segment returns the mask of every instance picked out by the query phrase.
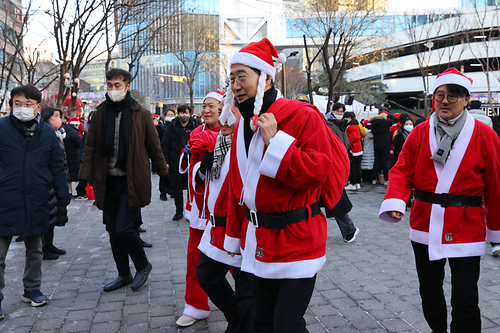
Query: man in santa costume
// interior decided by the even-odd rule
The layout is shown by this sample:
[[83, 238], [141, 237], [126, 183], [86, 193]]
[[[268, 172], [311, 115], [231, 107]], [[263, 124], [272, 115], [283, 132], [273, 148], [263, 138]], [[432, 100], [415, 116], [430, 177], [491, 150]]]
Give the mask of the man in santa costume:
[[414, 188], [415, 194], [410, 217], [410, 238], [414, 252], [424, 315], [433, 332], [440, 333], [447, 332], [447, 309], [443, 291], [444, 269], [447, 258], [451, 269], [451, 299], [452, 311], [451, 332], [481, 333], [481, 317], [478, 305], [478, 281], [480, 269], [480, 256], [485, 253], [485, 238], [492, 242], [500, 242], [500, 205], [498, 205], [500, 186], [500, 140], [491, 128], [473, 118], [465, 108], [469, 100], [472, 80], [453, 67], [437, 76], [434, 87], [433, 107], [435, 111], [427, 121], [416, 127], [407, 138], [397, 162], [390, 172], [390, 182], [378, 216], [385, 221], [398, 222], [405, 213], [405, 202]]
[[[237, 124], [232, 140], [229, 171], [230, 183], [224, 249], [234, 255], [242, 253], [241, 271], [250, 273], [254, 295], [253, 318], [253, 328], [255, 332], [269, 332], [280, 333], [307, 332], [304, 316], [313, 291], [316, 275], [326, 261], [325, 254], [327, 230], [327, 221], [320, 209], [320, 200], [331, 209], [339, 200], [348, 175], [349, 163], [345, 148], [338, 138], [327, 127], [322, 115], [314, 106], [298, 101], [284, 99], [274, 87], [275, 70], [272, 57], [279, 57], [278, 61], [284, 63], [285, 55], [279, 55], [270, 41], [265, 38], [258, 42], [249, 44], [234, 55], [230, 63], [231, 86], [228, 90], [227, 101], [235, 98], [243, 119]], [[219, 122], [232, 124], [236, 121], [227, 104], [224, 108]]]
[[[251, 311], [253, 303], [251, 284], [249, 274], [241, 271], [241, 255], [229, 256], [223, 247], [225, 234], [229, 180], [227, 176], [229, 169], [231, 140], [236, 123], [230, 125], [225, 124], [219, 124], [220, 131], [214, 144], [214, 149], [203, 157], [197, 176], [197, 185], [206, 186], [205, 192], [207, 197], [206, 204], [210, 218], [198, 247], [202, 253], [197, 269], [198, 281], [211, 300], [223, 313], [228, 322], [227, 333], [236, 332], [251, 332]], [[226, 276], [231, 267], [236, 289], [236, 294], [226, 278]], [[240, 112], [234, 104], [231, 110], [238, 121], [240, 117]], [[220, 112], [225, 102], [224, 98], [219, 108]], [[226, 102], [233, 104], [232, 100]]]
[[205, 121], [204, 125], [198, 127], [191, 132], [190, 138], [186, 147], [181, 154], [179, 166], [179, 172], [184, 173], [188, 172], [189, 192], [188, 201], [186, 205], [185, 216], [189, 221], [190, 225], [190, 232], [187, 253], [187, 264], [186, 281], [185, 308], [183, 314], [175, 323], [182, 328], [193, 324], [198, 320], [203, 319], [208, 317], [210, 309], [208, 303], [208, 297], [198, 283], [198, 277], [196, 273], [196, 268], [200, 259], [200, 253], [198, 246], [202, 236], [208, 220], [208, 216], [204, 212], [204, 197], [205, 199], [204, 187], [196, 188], [194, 180], [202, 158], [209, 150], [213, 148], [215, 140], [219, 131], [218, 120], [219, 115], [218, 108], [224, 92], [213, 91], [206, 95], [203, 101], [202, 115]]

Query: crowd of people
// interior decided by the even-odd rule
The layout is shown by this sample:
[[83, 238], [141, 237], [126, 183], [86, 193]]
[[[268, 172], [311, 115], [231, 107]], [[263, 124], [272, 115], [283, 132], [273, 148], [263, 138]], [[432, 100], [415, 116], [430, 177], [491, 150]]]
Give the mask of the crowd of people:
[[[445, 261], [449, 260], [452, 273], [452, 332], [480, 332], [481, 326], [477, 287], [480, 255], [484, 254], [486, 237], [491, 243], [493, 256], [500, 255], [500, 209], [493, 204], [500, 191], [500, 146], [498, 118], [487, 118], [477, 101], [470, 101], [471, 80], [453, 68], [439, 75], [434, 88], [434, 114], [427, 119], [414, 115], [383, 112], [376, 116], [360, 120], [341, 103], [334, 103], [325, 116], [305, 100], [289, 100], [282, 97], [274, 82], [276, 71], [273, 63], [285, 60], [266, 38], [241, 48], [230, 60], [230, 84], [226, 91], [212, 91], [204, 97], [200, 120], [186, 104], [154, 116], [133, 99], [130, 93], [131, 75], [126, 70], [112, 69], [106, 73], [107, 97], [84, 122], [76, 118], [65, 118], [62, 111], [54, 107], [41, 108], [41, 93], [30, 84], [11, 91], [12, 115], [0, 120], [0, 173], [3, 177], [0, 192], [0, 305], [3, 298], [5, 258], [13, 235], [26, 245], [23, 301], [35, 306], [47, 305], [48, 299], [40, 290], [42, 260], [55, 260], [66, 251], [53, 245], [55, 228], [67, 224], [67, 206], [71, 200], [86, 200], [91, 191], [95, 197], [94, 203], [101, 211], [119, 276], [102, 287], [106, 293], [131, 285], [131, 290], [138, 290], [146, 283], [152, 268], [143, 247], [152, 245], [141, 241], [141, 208], [151, 203], [151, 174], [159, 175], [159, 198], [164, 201], [171, 197], [176, 205], [172, 221], [189, 220], [185, 301], [183, 313], [175, 323], [180, 327], [188, 327], [210, 315], [209, 299], [222, 311], [228, 323], [226, 332], [307, 332], [304, 315], [311, 299], [317, 274], [326, 260], [327, 217], [335, 219], [345, 242], [353, 242], [360, 231], [348, 215], [353, 207], [347, 192], [379, 184], [388, 186], [379, 214], [381, 219], [396, 223], [411, 208], [410, 239], [415, 255], [424, 315], [433, 332], [447, 332], [446, 304], [442, 290]], [[226, 278], [229, 271], [234, 279], [234, 289]], [[130, 260], [136, 270], [132, 276]]]

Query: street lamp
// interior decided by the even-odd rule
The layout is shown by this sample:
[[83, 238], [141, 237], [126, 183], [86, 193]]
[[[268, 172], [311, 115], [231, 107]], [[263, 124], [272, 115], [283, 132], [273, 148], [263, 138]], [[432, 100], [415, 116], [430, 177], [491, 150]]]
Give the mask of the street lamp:
[[[285, 77], [286, 79], [285, 70], [286, 66], [285, 65], [286, 61], [285, 59], [285, 63], [282, 64], [282, 83], [283, 97], [287, 98], [286, 97], [286, 86]], [[294, 51], [289, 54], [287, 58], [296, 56], [299, 52], [298, 51]]]

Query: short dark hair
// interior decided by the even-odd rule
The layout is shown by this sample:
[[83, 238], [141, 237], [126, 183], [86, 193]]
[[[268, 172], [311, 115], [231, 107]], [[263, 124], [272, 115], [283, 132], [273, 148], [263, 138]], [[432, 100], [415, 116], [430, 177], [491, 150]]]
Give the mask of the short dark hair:
[[167, 116], [165, 115], [170, 111], [174, 113], [175, 115], [175, 109], [170, 107], [168, 108], [164, 111], [163, 116]]
[[446, 85], [449, 93], [453, 93], [461, 97], [466, 97], [470, 96], [469, 92], [465, 87], [455, 84], [448, 84]]
[[337, 102], [332, 105], [332, 111], [337, 110], [341, 108], [342, 108], [345, 113], [346, 110], [345, 105], [343, 103]]
[[356, 118], [354, 113], [352, 112], [345, 112], [343, 116], [343, 118], [349, 118], [354, 119]]
[[132, 79], [132, 75], [127, 71], [122, 69], [116, 68], [114, 68], [106, 72], [106, 79], [107, 81], [111, 80], [115, 78], [122, 78], [125, 83], [127, 84], [131, 83]]
[[12, 89], [11, 93], [11, 97], [9, 101], [9, 104], [12, 109], [13, 104], [13, 100], [14, 96], [19, 95], [23, 95], [25, 98], [34, 100], [38, 103], [41, 103], [42, 97], [41, 93], [40, 92], [35, 86], [31, 84], [26, 84], [28, 85], [23, 85]]
[[187, 111], [190, 113], [188, 114], [192, 114], [192, 110], [190, 106], [186, 104], [182, 105], [180, 105], [177, 109], [177, 113], [185, 113]]
[[482, 104], [481, 101], [477, 100], [472, 100], [474, 101], [470, 101], [470, 105], [471, 109], [480, 109]]
[[59, 112], [61, 115], [62, 118], [63, 114], [61, 110], [57, 108], [50, 106], [46, 107], [41, 110], [41, 115], [45, 122], [49, 122], [50, 117], [51, 118], [55, 111], [59, 111]]

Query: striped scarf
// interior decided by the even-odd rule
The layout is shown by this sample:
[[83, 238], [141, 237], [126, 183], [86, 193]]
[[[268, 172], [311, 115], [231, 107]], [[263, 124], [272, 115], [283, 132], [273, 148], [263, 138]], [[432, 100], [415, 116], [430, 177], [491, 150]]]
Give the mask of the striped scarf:
[[224, 161], [226, 155], [231, 146], [232, 135], [224, 136], [220, 132], [217, 137], [215, 146], [214, 151], [214, 158], [212, 167], [211, 172], [211, 180], [216, 179], [220, 177], [221, 168]]

